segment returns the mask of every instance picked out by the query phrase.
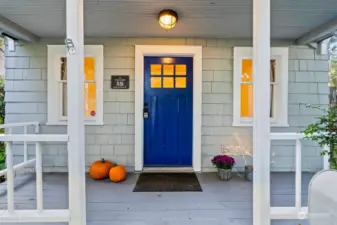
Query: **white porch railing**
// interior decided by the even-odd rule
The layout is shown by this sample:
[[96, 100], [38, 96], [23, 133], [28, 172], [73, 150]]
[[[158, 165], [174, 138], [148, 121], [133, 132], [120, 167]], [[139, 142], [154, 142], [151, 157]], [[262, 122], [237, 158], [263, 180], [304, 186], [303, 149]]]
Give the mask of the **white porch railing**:
[[[0, 171], [0, 175], [7, 175], [7, 210], [0, 210], [0, 224], [4, 222], [70, 222], [70, 213], [69, 209], [63, 210], [45, 210], [43, 206], [43, 202], [42, 157], [42, 149], [41, 142], [68, 142], [68, 135], [62, 135], [54, 134], [56, 135], [27, 134], [27, 126], [35, 126], [35, 132], [39, 133], [39, 123], [36, 122], [32, 123], [24, 123], [8, 124], [0, 126], [0, 128], [9, 128], [8, 134], [0, 134], [0, 141], [5, 142], [6, 144], [6, 161], [7, 169]], [[36, 210], [16, 210], [14, 202], [14, 172], [34, 163], [35, 163], [36, 181], [36, 192], [37, 206]], [[13, 163], [13, 155], [12, 148], [13, 142], [24, 142], [24, 162], [14, 166]], [[36, 158], [28, 160], [27, 143], [32, 141], [36, 146]], [[24, 127], [24, 134], [12, 134], [12, 127]]]
[[[33, 126], [34, 128], [35, 133], [38, 134], [39, 132], [39, 122], [23, 122], [25, 123], [20, 123], [4, 124], [0, 125], [0, 129], [6, 129], [8, 134], [12, 134], [13, 128], [22, 128], [23, 126], [23, 134], [28, 134], [28, 127]], [[23, 153], [24, 157], [23, 162], [17, 165], [13, 166], [14, 173], [15, 171], [19, 171], [27, 166], [29, 166], [35, 163], [36, 161], [36, 159], [35, 158], [28, 160], [28, 145], [27, 141], [24, 141], [23, 144]], [[0, 176], [6, 175], [7, 171], [7, 169], [5, 169], [0, 171]]]
[[[22, 123], [20, 124], [8, 124], [0, 126], [0, 128], [11, 128], [20, 126], [24, 127], [24, 134], [19, 135], [10, 133], [0, 135], [0, 141], [6, 142], [7, 169], [0, 172], [0, 174], [7, 174], [7, 210], [0, 210], [0, 224], [4, 222], [70, 222], [70, 209], [58, 210], [45, 210], [43, 206], [42, 156], [42, 142], [68, 142], [68, 135], [61, 135], [27, 134], [27, 127], [32, 125], [36, 126], [35, 132], [38, 133], [38, 123]], [[270, 133], [270, 140], [294, 140], [296, 144], [295, 150], [296, 154], [295, 179], [295, 207], [270, 207], [270, 218], [275, 220], [284, 219], [306, 219], [308, 216], [308, 207], [302, 207], [301, 191], [302, 185], [301, 181], [302, 165], [302, 149], [301, 140], [304, 136], [303, 134], [293, 133]], [[24, 167], [34, 163], [35, 163], [36, 181], [36, 186], [37, 206], [35, 210], [16, 210], [14, 203], [14, 172]], [[31, 160], [26, 159], [29, 156], [24, 157], [24, 162], [13, 167], [13, 160], [12, 143], [17, 141], [24, 142], [24, 151], [27, 155], [27, 143], [32, 142], [36, 144], [36, 158]], [[328, 158], [324, 156], [324, 169], [329, 169]], [[68, 185], [72, 185], [71, 181]], [[69, 171], [70, 173], [74, 171]]]
[[[302, 154], [302, 145], [300, 140], [304, 138], [304, 134], [296, 133], [270, 133], [270, 140], [293, 140], [296, 142], [295, 153], [295, 158], [296, 156], [295, 163], [295, 207], [270, 207], [270, 218], [275, 220], [286, 219], [308, 219], [308, 207], [302, 207], [302, 198], [301, 200], [302, 194]], [[325, 170], [329, 168], [328, 156], [323, 156], [323, 166]]]

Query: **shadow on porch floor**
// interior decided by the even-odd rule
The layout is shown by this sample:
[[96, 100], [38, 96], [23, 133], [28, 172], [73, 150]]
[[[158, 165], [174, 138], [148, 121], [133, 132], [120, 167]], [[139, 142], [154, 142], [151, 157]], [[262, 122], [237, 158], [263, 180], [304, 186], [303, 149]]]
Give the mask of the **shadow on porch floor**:
[[[209, 225], [252, 225], [252, 183], [248, 182], [237, 176], [227, 182], [218, 180], [214, 173], [203, 173], [197, 175], [204, 192], [138, 193], [132, 192], [139, 174], [128, 174], [128, 179], [122, 183], [114, 184], [108, 180], [100, 181], [94, 181], [87, 177], [87, 225]], [[44, 208], [49, 209], [65, 209], [68, 205], [68, 178], [66, 173], [45, 173], [44, 178]], [[271, 173], [271, 206], [293, 206], [295, 201], [294, 195], [295, 191], [294, 179], [294, 173]], [[15, 178], [15, 197], [16, 209], [34, 209], [36, 205], [35, 182], [35, 174], [26, 174]], [[313, 173], [302, 173], [302, 201], [305, 207], [307, 204], [307, 187]], [[6, 209], [6, 186], [4, 182], [0, 186], [0, 209]], [[272, 225], [298, 225], [299, 221], [272, 221]], [[308, 225], [308, 221], [302, 221], [301, 225]], [[57, 225], [63, 225], [65, 223], [57, 223]], [[10, 225], [2, 223], [1, 225]], [[56, 225], [50, 223], [47, 225]]]

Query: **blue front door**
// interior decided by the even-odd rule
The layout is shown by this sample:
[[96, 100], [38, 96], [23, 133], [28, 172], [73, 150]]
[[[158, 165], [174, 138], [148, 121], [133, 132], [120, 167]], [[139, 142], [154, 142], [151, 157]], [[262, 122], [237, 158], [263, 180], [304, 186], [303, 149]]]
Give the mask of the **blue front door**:
[[144, 107], [143, 111], [144, 123], [144, 166], [192, 166], [192, 126], [193, 116], [192, 112], [193, 106], [193, 58], [189, 57], [144, 57]]

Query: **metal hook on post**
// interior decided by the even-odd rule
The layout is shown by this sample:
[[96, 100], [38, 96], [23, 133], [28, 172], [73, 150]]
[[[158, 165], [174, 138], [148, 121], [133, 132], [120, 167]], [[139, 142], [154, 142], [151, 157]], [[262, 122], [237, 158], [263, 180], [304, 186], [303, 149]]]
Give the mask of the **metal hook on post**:
[[68, 50], [68, 54], [76, 54], [76, 51], [75, 46], [71, 38], [66, 38], [65, 40], [65, 44]]

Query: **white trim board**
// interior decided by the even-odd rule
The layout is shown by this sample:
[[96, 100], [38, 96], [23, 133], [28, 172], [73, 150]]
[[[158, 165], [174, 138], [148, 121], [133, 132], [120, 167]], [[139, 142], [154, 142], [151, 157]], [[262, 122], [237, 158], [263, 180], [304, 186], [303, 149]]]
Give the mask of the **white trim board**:
[[186, 56], [193, 57], [193, 136], [192, 167], [195, 172], [201, 172], [201, 139], [202, 117], [202, 46], [166, 46], [136, 45], [135, 48], [135, 171], [143, 171], [144, 137], [143, 133], [144, 129], [143, 119], [144, 89], [144, 56], [169, 56], [173, 57]]

